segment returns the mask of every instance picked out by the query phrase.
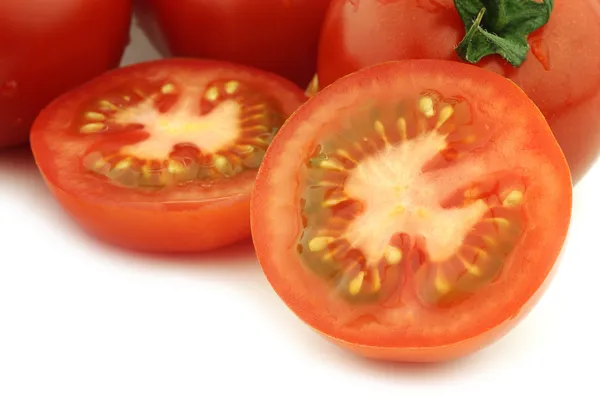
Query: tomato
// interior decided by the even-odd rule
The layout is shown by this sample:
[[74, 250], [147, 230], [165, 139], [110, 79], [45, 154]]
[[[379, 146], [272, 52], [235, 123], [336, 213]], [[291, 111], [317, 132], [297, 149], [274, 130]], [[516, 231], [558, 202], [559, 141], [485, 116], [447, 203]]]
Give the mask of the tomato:
[[0, 1], [0, 148], [22, 144], [27, 142], [31, 125], [38, 112], [57, 96], [119, 64], [128, 41], [131, 16], [131, 0], [64, 0], [53, 2], [42, 0], [20, 0], [16, 1]]
[[[530, 50], [525, 61], [518, 67], [514, 67], [498, 55], [483, 58], [477, 65], [507, 77], [519, 85], [540, 109], [546, 118], [566, 157], [571, 169], [574, 183], [578, 182], [596, 160], [600, 150], [600, 41], [593, 39], [600, 37], [600, 5], [597, 0], [556, 1], [549, 22], [529, 36]], [[319, 50], [318, 73], [321, 85], [327, 85], [344, 75], [369, 65], [392, 60], [426, 59], [461, 60], [454, 49], [465, 35], [465, 27], [452, 0], [415, 0], [393, 1], [363, 0], [358, 1], [334, 0], [325, 21]]]
[[572, 183], [565, 158], [542, 114], [517, 86], [499, 75], [465, 63], [434, 60], [412, 60], [379, 64], [343, 77], [312, 97], [289, 118], [269, 148], [258, 173], [251, 204], [251, 227], [255, 248], [266, 277], [279, 296], [300, 319], [333, 342], [366, 357], [402, 361], [443, 361], [470, 354], [499, 338], [523, 318], [545, 290], [569, 228], [572, 202]]
[[[141, 22], [159, 50], [164, 47], [164, 41], [171, 55], [185, 57], [198, 57], [224, 60], [252, 66], [279, 74], [305, 88], [315, 74], [318, 42], [321, 26], [330, 0], [262, 0], [258, 2], [254, 0], [182, 0], [175, 2], [171, 0], [148, 0], [149, 11], [140, 12]], [[158, 36], [151, 15], [155, 18], [163, 37]]]
[[32, 128], [31, 145], [36, 162], [50, 190], [69, 214], [88, 232], [109, 243], [139, 251], [168, 252], [204, 251], [229, 244], [249, 236], [249, 203], [256, 172], [267, 147], [283, 122], [306, 98], [300, 88], [276, 75], [240, 65], [203, 60], [165, 59], [137, 64], [110, 71], [59, 97], [40, 113]]

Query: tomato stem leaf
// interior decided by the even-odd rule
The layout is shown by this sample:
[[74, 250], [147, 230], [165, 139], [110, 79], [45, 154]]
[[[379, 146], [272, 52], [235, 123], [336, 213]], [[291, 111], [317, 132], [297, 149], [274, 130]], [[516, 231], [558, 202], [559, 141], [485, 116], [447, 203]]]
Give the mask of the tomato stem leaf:
[[466, 28], [466, 34], [455, 50], [460, 58], [471, 63], [477, 63], [484, 57], [494, 54], [498, 54], [515, 67], [519, 67], [525, 60], [530, 47], [528, 43], [528, 35], [545, 25], [549, 21], [553, 8], [554, 0], [545, 0], [541, 2], [533, 0], [454, 0], [455, 6]]

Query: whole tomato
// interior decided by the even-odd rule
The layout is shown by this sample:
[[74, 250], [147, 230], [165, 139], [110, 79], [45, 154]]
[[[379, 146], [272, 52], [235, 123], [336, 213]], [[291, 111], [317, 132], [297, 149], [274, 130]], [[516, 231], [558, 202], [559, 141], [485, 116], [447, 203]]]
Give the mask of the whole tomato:
[[[528, 1], [516, 0], [333, 0], [325, 20], [319, 48], [318, 77], [322, 88], [340, 77], [369, 65], [393, 60], [412, 59], [432, 59], [459, 60], [476, 64], [511, 79], [535, 102], [548, 121], [567, 159], [575, 182], [581, 178], [595, 161], [600, 151], [600, 40], [600, 3], [596, 0]], [[489, 46], [492, 52], [482, 51], [481, 46]], [[480, 20], [477, 26], [472, 25], [478, 16]], [[479, 16], [482, 3], [486, 9]]]
[[330, 0], [178, 0], [149, 0], [140, 3], [140, 23], [159, 51], [165, 49], [174, 56], [218, 59], [248, 65], [278, 74], [289, 79], [303, 88], [307, 86], [315, 74], [318, 44], [321, 27]]
[[62, 0], [58, 1], [36, 0], [21, 0], [17, 1], [0, 1], [0, 148], [26, 143], [31, 125], [38, 112], [57, 96], [107, 70], [118, 66], [128, 41], [131, 16], [131, 0]]

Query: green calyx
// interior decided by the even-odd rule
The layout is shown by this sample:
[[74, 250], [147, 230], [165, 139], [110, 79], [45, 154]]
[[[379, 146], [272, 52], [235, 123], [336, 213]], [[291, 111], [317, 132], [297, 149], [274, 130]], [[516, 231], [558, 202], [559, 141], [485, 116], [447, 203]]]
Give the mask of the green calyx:
[[516, 67], [520, 66], [525, 60], [529, 50], [528, 35], [545, 25], [549, 20], [553, 8], [554, 0], [546, 0], [542, 2], [531, 0], [454, 0], [455, 6], [466, 28], [466, 34], [455, 50], [461, 59], [471, 63], [476, 63], [488, 55], [499, 54], [512, 65]]

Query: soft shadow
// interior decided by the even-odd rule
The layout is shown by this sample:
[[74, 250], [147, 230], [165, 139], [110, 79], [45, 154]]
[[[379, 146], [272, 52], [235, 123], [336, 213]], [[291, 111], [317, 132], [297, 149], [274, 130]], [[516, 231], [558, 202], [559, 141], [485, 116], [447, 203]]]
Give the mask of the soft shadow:
[[278, 296], [269, 283], [259, 267], [255, 268], [248, 268], [243, 273], [243, 284], [238, 287], [239, 291], [246, 292], [248, 301], [256, 302], [260, 308], [268, 312], [264, 312], [272, 322], [272, 326], [287, 337], [292, 339], [322, 363], [332, 364], [336, 368], [342, 368], [351, 373], [361, 374], [369, 374], [377, 377], [396, 376], [400, 375], [427, 380], [448, 376], [457, 371], [465, 369], [474, 358], [478, 357], [478, 352], [454, 361], [435, 363], [421, 363], [395, 362], [365, 358], [340, 347], [322, 336], [311, 328], [292, 312]]
[[250, 263], [255, 264], [256, 260], [255, 250], [251, 239], [247, 239], [221, 248], [199, 253], [178, 253], [174, 254], [158, 253], [148, 253], [133, 251], [128, 251], [120, 248], [116, 250], [122, 253], [126, 253], [130, 256], [151, 261], [154, 266], [171, 268], [175, 267], [190, 268], [217, 267], [217, 268], [226, 267], [243, 268], [248, 267]]
[[23, 146], [0, 150], [0, 183], [9, 186], [17, 192], [21, 191], [37, 198], [42, 198], [48, 194], [47, 188], [36, 164], [31, 150], [27, 144]]
[[467, 368], [472, 361], [477, 356], [473, 355], [450, 361], [434, 363], [402, 362], [398, 362], [370, 359], [346, 352], [338, 357], [345, 367], [356, 373], [362, 374], [367, 373], [377, 376], [390, 376], [392, 377], [400, 375], [413, 379], [422, 380], [438, 380], [441, 378], [450, 376], [459, 371]]
[[276, 294], [259, 268], [248, 268], [245, 272], [241, 272], [244, 284], [238, 285], [238, 291], [246, 292], [248, 301], [256, 302], [269, 318], [274, 329], [295, 342], [319, 362], [329, 364], [337, 369], [341, 368], [351, 374], [372, 376], [377, 379], [387, 379], [396, 380], [401, 377], [405, 377], [426, 383], [449, 379], [457, 375], [471, 374], [475, 371], [480, 371], [488, 365], [498, 364], [503, 365], [511, 362], [512, 355], [523, 353], [534, 343], [537, 329], [530, 324], [519, 326], [504, 337], [482, 349], [457, 359], [434, 363], [400, 362], [372, 359], [360, 356], [333, 343], [312, 329], [295, 315]]
[[130, 259], [144, 268], [155, 268], [173, 270], [219, 270], [230, 269], [235, 270], [252, 268], [256, 269], [258, 265], [253, 244], [250, 238], [217, 249], [196, 253], [168, 253], [146, 252], [129, 249], [104, 241], [85, 231], [71, 221], [73, 228], [79, 230], [78, 234], [84, 236], [88, 245], [95, 247], [97, 251], [108, 253], [120, 258]]
[[30, 147], [26, 144], [21, 146], [8, 149], [0, 149], [0, 173], [4, 172], [27, 173], [33, 173], [38, 174], [38, 170], [33, 157]]

